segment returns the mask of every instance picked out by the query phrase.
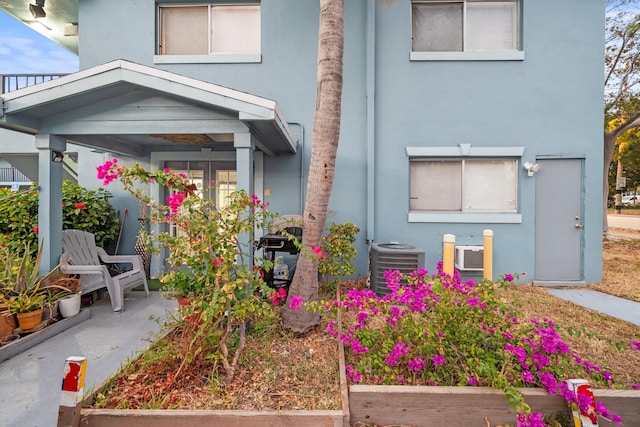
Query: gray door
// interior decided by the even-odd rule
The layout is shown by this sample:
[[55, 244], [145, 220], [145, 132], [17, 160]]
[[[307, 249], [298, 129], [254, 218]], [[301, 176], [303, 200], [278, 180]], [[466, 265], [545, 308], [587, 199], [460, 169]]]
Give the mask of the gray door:
[[582, 160], [576, 159], [548, 159], [538, 161], [541, 167], [535, 175], [535, 228], [535, 266], [534, 281], [559, 282], [572, 282], [582, 280], [582, 270], [583, 259], [582, 250], [583, 234], [582, 221], [583, 203]]

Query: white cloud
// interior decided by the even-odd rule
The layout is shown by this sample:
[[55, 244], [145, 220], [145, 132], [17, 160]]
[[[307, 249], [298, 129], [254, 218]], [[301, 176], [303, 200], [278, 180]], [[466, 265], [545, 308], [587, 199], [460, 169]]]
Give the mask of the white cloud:
[[18, 35], [8, 32], [0, 31], [0, 74], [57, 73], [70, 73], [78, 70], [78, 57], [74, 54], [59, 46], [50, 40], [43, 39], [34, 31], [26, 27], [24, 31], [33, 31], [33, 38]]

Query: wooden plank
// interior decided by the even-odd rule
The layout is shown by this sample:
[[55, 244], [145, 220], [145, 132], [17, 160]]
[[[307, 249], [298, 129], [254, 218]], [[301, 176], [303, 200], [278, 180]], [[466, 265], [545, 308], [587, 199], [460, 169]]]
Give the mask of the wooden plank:
[[172, 427], [181, 426], [198, 427], [202, 426], [213, 427], [343, 427], [343, 411], [257, 411], [253, 412], [247, 411], [201, 410], [197, 411], [183, 410], [117, 410], [83, 409], [81, 419], [80, 426], [87, 427]]
[[[493, 424], [515, 423], [517, 417], [501, 391], [482, 387], [422, 387], [400, 386], [350, 386], [349, 396], [351, 423], [404, 424], [419, 427], [444, 426], [452, 425], [461, 426], [471, 426], [486, 425], [485, 418]], [[640, 425], [640, 392], [634, 391], [593, 390], [597, 400], [602, 400], [612, 412], [621, 415], [625, 425]], [[549, 415], [559, 412], [569, 411], [567, 405], [563, 398], [549, 394], [541, 389], [525, 389], [520, 389], [525, 396], [525, 400], [531, 407], [533, 411]]]

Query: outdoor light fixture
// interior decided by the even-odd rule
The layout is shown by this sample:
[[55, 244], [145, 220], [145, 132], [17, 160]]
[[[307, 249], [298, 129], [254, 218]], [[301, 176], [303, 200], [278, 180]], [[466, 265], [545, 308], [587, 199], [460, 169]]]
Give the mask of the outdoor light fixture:
[[35, 20], [36, 19], [43, 18], [47, 16], [45, 10], [44, 12], [45, 0], [35, 0], [35, 3], [33, 3], [29, 4], [29, 9]]
[[52, 151], [52, 162], [57, 163], [58, 163], [62, 162], [64, 158], [64, 154], [62, 152], [56, 151]]
[[527, 175], [529, 176], [533, 176], [534, 174], [535, 173], [539, 171], [541, 166], [540, 165], [536, 163], [535, 165], [530, 163], [531, 162], [526, 162], [523, 164], [523, 168], [527, 171]]

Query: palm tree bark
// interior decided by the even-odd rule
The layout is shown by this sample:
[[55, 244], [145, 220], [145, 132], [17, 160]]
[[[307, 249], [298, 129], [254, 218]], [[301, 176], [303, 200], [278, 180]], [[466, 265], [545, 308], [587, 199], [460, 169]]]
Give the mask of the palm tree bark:
[[[320, 14], [317, 71], [317, 94], [312, 136], [312, 152], [308, 178], [306, 200], [303, 218], [303, 249], [298, 260], [294, 277], [289, 292], [289, 298], [296, 296], [302, 297], [304, 303], [318, 300], [318, 268], [317, 259], [312, 247], [319, 247], [326, 220], [334, 176], [336, 158], [340, 132], [342, 87], [343, 83], [344, 15], [344, 0], [320, 0]], [[303, 308], [299, 310], [292, 310], [287, 303], [282, 312], [283, 326], [297, 333], [306, 333], [319, 323], [319, 315], [309, 312]]]

